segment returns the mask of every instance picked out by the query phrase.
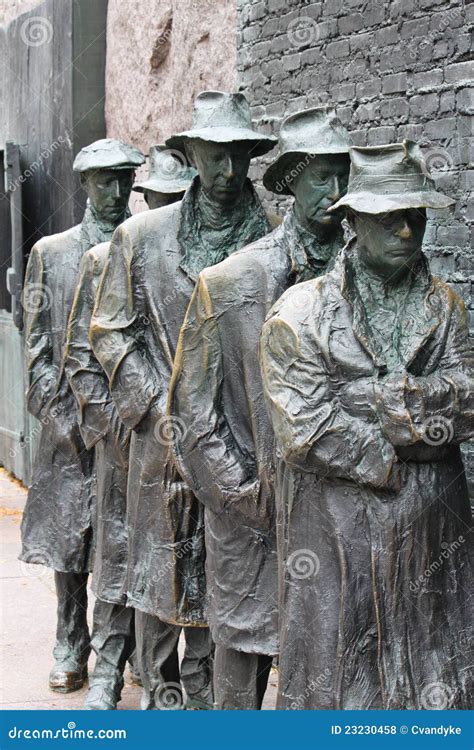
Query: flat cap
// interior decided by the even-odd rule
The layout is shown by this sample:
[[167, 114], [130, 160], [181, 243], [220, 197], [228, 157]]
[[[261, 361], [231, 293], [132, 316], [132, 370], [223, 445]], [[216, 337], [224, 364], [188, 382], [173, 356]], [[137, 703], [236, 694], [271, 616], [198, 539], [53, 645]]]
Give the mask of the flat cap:
[[74, 161], [73, 170], [79, 172], [83, 172], [96, 169], [135, 169], [144, 163], [145, 158], [142, 152], [129, 144], [113, 139], [100, 139], [85, 147], [78, 153]]

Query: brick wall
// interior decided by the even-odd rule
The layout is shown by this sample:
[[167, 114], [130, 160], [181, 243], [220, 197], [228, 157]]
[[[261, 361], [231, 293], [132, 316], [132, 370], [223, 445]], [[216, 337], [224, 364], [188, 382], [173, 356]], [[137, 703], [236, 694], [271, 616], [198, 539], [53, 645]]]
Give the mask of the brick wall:
[[[277, 133], [282, 116], [303, 108], [333, 102], [340, 118], [352, 132], [354, 142], [359, 145], [372, 145], [412, 138], [424, 147], [438, 186], [458, 201], [455, 210], [440, 212], [429, 221], [425, 242], [435, 272], [453, 284], [469, 305], [474, 323], [474, 317], [469, 280], [473, 265], [470, 249], [474, 215], [473, 202], [467, 193], [473, 182], [472, 159], [472, 115], [474, 110], [470, 34], [474, 6], [447, 0], [393, 0], [387, 3], [371, 0], [330, 0], [316, 3], [300, 0], [238, 0], [238, 71], [241, 87], [250, 99], [254, 118], [264, 130]], [[268, 192], [265, 199], [276, 207], [278, 201]], [[267, 164], [272, 158], [271, 154], [264, 158]]]
[[[449, 282], [464, 299], [474, 326], [474, 306], [471, 291], [473, 262], [471, 253], [474, 212], [471, 191], [474, 181], [472, 160], [473, 64], [470, 60], [474, 5], [455, 0], [327, 0], [318, 3], [300, 0], [238, 0], [238, 72], [241, 88], [249, 98], [255, 120], [264, 131], [277, 133], [283, 116], [304, 108], [332, 102], [340, 118], [350, 130], [356, 145], [373, 145], [413, 138], [423, 147], [438, 187], [456, 200], [455, 209], [430, 214], [424, 243], [434, 272]], [[275, 208], [284, 208], [284, 202], [265, 192], [266, 203]], [[270, 153], [253, 169], [256, 178], [273, 158]], [[474, 477], [473, 451], [469, 451], [469, 476]]]

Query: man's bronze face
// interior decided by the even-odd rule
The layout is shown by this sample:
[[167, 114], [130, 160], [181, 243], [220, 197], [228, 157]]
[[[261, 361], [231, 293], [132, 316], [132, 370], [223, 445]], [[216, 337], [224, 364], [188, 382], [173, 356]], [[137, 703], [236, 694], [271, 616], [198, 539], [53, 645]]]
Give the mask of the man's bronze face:
[[342, 195], [346, 192], [350, 166], [349, 157], [344, 155], [323, 156], [319, 155], [311, 158], [308, 164], [292, 183], [292, 190], [295, 196], [295, 210], [298, 220], [306, 227], [314, 229], [332, 228], [342, 220], [343, 212], [328, 213], [327, 209], [336, 203]]
[[358, 239], [359, 255], [365, 265], [384, 280], [395, 282], [415, 266], [421, 255], [422, 243], [426, 225], [426, 211], [422, 209], [411, 209], [407, 210], [399, 210], [377, 215], [353, 213], [352, 223]]
[[189, 158], [198, 171], [202, 186], [211, 199], [222, 205], [230, 205], [239, 199], [247, 176], [251, 158], [248, 143], [243, 142], [227, 143], [215, 143], [198, 140], [192, 140], [188, 152]]
[[181, 200], [185, 192], [177, 193], [165, 193], [157, 192], [153, 190], [145, 189], [144, 192], [144, 198], [148, 206], [151, 210], [166, 206]]
[[91, 205], [97, 215], [105, 221], [119, 223], [126, 211], [130, 196], [135, 172], [131, 169], [102, 169], [88, 171], [82, 179], [83, 185], [88, 195]]

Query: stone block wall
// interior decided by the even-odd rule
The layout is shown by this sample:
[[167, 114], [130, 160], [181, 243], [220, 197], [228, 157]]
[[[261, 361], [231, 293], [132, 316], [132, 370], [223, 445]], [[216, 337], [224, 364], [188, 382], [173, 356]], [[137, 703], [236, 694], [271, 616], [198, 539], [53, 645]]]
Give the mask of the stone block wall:
[[190, 126], [193, 100], [199, 92], [208, 89], [233, 90], [237, 86], [236, 67], [236, 0], [147, 0], [108, 0], [106, 93], [106, 115], [108, 136], [122, 138], [145, 150], [154, 144], [161, 142], [174, 132]]

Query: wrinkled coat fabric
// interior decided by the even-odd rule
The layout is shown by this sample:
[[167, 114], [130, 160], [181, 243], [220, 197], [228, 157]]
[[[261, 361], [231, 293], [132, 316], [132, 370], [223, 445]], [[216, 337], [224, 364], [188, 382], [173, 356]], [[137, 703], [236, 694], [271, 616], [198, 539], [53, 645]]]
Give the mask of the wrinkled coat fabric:
[[[201, 273], [181, 331], [170, 392], [169, 408], [171, 416], [182, 420], [187, 429], [174, 432], [176, 459], [181, 473], [206, 508], [206, 561], [210, 628], [215, 642], [248, 653], [273, 655], [278, 651], [277, 622], [277, 570], [273, 478], [273, 433], [265, 408], [258, 356], [258, 342], [263, 323], [270, 308], [287, 288], [302, 278], [310, 278], [327, 269], [328, 259], [320, 248], [320, 264], [310, 265], [303, 240], [304, 235], [295, 223], [293, 209], [289, 210], [283, 223], [270, 234]], [[313, 260], [319, 250], [314, 247]]]
[[[283, 564], [279, 707], [285, 709], [416, 709], [429, 707], [433, 683], [439, 685], [437, 699], [447, 708], [467, 708], [472, 694], [466, 646], [471, 619], [468, 600], [470, 588], [469, 550], [471, 517], [459, 444], [473, 435], [473, 355], [468, 342], [464, 306], [448, 286], [427, 274], [423, 303], [403, 320], [407, 334], [400, 350], [404, 367], [391, 372], [374, 348], [355, 278], [350, 247], [331, 274], [288, 291], [273, 309], [263, 329], [261, 344], [262, 372], [278, 446], [277, 500], [285, 516], [281, 554]], [[448, 429], [447, 437], [426, 442], [428, 419], [435, 417]], [[369, 409], [363, 390], [372, 391], [375, 406]]]
[[85, 572], [90, 569], [91, 557], [93, 486], [93, 453], [86, 449], [78, 425], [76, 403], [64, 370], [64, 353], [67, 325], [79, 272], [79, 266], [83, 253], [95, 244], [109, 238], [101, 230], [90, 208], [86, 208], [83, 223], [63, 233], [41, 239], [32, 249], [26, 273], [24, 295], [26, 364], [28, 376], [27, 406], [30, 412], [42, 422], [40, 442], [22, 525], [22, 551], [20, 557], [23, 561], [40, 563], [62, 572]]
[[182, 251], [178, 239], [181, 223], [181, 202], [159, 209], [139, 214], [123, 224], [114, 235], [100, 288], [91, 327], [91, 339], [95, 354], [109, 376], [111, 392], [122, 420], [132, 431], [129, 482], [129, 557], [127, 590], [129, 605], [172, 624], [205, 626], [205, 553], [203, 508], [178, 473], [171, 452], [171, 426], [165, 412], [168, 386], [180, 327], [195, 284], [195, 277], [183, 263]]
[[126, 510], [130, 431], [123, 425], [110, 395], [107, 376], [94, 355], [89, 338], [89, 332], [94, 303], [101, 275], [107, 259], [110, 243], [103, 243], [85, 252], [81, 262], [79, 279], [69, 321], [65, 362], [66, 372], [78, 403], [80, 431], [87, 449], [94, 449], [97, 480], [97, 507], [94, 528], [95, 544], [92, 588], [98, 599], [115, 604], [125, 604], [126, 598], [127, 543]]

